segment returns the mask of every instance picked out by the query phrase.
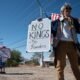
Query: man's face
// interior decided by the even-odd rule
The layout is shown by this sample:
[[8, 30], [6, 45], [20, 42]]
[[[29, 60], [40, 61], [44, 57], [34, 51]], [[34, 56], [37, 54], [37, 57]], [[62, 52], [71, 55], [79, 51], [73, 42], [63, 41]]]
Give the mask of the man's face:
[[71, 10], [71, 9], [66, 7], [63, 12], [63, 15], [67, 17], [70, 16]]

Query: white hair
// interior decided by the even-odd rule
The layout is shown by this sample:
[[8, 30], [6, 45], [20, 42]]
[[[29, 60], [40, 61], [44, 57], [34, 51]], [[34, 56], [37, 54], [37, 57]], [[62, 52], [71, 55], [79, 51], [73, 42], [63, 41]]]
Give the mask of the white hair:
[[71, 5], [69, 3], [65, 3], [61, 8], [61, 12], [63, 12], [65, 8], [69, 8], [72, 9]]

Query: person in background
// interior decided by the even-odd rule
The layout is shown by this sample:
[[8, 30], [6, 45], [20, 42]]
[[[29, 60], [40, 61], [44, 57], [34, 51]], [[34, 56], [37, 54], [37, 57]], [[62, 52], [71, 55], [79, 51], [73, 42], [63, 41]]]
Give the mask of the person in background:
[[1, 46], [0, 49], [0, 72], [1, 74], [5, 74], [6, 73], [5, 70], [5, 66], [6, 62], [11, 56], [11, 50], [5, 46]]
[[77, 37], [77, 33], [79, 33], [80, 35], [80, 25], [77, 18], [72, 17], [71, 14], [72, 8], [70, 4], [66, 3], [61, 7], [61, 12], [60, 19], [57, 20], [52, 22], [51, 31], [54, 38], [53, 39], [53, 44], [54, 42], [53, 47], [54, 50], [55, 48], [55, 53], [56, 59], [55, 58], [56, 62], [56, 63], [55, 65], [57, 66], [55, 66], [57, 71], [58, 76], [58, 80], [65, 80], [64, 77], [64, 71], [66, 64], [66, 55], [67, 55], [71, 65], [72, 70], [76, 79], [76, 80], [80, 80], [80, 71], [78, 65], [78, 54], [77, 54], [79, 47], [79, 43]]
[[5, 62], [3, 61], [3, 57], [2, 54], [3, 56], [2, 48], [0, 48], [0, 74], [5, 74]]

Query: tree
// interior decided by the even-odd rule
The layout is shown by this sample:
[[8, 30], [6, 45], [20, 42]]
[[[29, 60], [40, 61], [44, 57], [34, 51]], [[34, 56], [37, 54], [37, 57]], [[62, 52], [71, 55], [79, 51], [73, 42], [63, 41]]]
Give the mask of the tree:
[[32, 57], [32, 59], [40, 59], [41, 57], [41, 53], [39, 52], [35, 52]]
[[11, 57], [6, 63], [7, 66], [18, 66], [21, 61], [22, 61], [21, 52], [17, 50], [12, 50], [11, 53]]
[[39, 61], [41, 57], [41, 53], [39, 52], [35, 52], [31, 58], [32, 62], [36, 65], [40, 64], [39, 63]]

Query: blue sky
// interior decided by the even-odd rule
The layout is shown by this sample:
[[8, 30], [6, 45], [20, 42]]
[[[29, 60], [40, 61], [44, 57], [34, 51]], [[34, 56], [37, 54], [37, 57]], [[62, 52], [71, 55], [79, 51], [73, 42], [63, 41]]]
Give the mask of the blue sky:
[[[16, 49], [22, 52], [22, 56], [27, 57], [25, 58], [30, 58], [32, 55], [32, 53], [26, 53], [26, 42], [28, 26], [31, 22], [31, 21], [36, 19], [40, 17], [39, 8], [38, 4], [37, 4], [36, 0], [0, 0], [0, 44], [2, 44], [12, 49]], [[72, 16], [79, 18], [80, 18], [80, 0], [40, 0], [41, 3], [44, 9], [49, 16], [50, 16], [51, 13], [60, 13], [60, 8], [65, 2], [69, 2], [72, 6], [73, 10], [72, 11]], [[47, 56], [47, 53], [43, 54], [46, 56]]]

